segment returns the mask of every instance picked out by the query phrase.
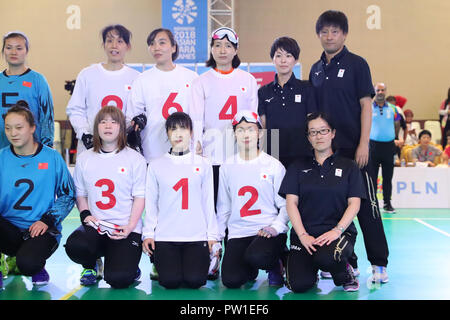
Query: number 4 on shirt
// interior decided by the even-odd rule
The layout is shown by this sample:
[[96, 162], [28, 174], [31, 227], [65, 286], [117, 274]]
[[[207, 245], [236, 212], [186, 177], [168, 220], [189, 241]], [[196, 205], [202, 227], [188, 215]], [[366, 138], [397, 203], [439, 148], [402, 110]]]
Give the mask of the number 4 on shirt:
[[[237, 96], [230, 96], [225, 103], [225, 104], [219, 114], [219, 120], [232, 120], [236, 114], [237, 112]], [[230, 108], [231, 109], [231, 113], [229, 113]]]

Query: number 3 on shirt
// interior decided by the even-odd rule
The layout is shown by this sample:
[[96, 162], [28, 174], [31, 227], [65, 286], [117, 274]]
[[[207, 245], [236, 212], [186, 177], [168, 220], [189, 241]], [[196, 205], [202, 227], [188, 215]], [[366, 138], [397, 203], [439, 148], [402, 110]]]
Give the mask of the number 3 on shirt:
[[96, 204], [99, 209], [104, 210], [112, 209], [115, 205], [116, 203], [116, 199], [114, 195], [112, 193], [114, 192], [115, 188], [113, 181], [109, 179], [101, 179], [96, 182], [95, 186], [98, 187], [107, 186], [107, 190], [102, 190], [102, 197], [108, 198], [110, 200], [106, 203], [104, 203], [100, 201], [97, 201]]
[[162, 114], [165, 120], [166, 119], [170, 116], [169, 111], [170, 108], [175, 108], [177, 112], [183, 112], [183, 110], [182, 106], [178, 103], [174, 102], [174, 101], [178, 94], [177, 92], [172, 92], [174, 93], [170, 93], [170, 94], [163, 106], [162, 110]]
[[258, 199], [258, 193], [257, 189], [251, 186], [245, 186], [238, 190], [238, 196], [243, 196], [247, 193], [251, 193], [251, 198], [247, 201], [241, 209], [240, 212], [241, 217], [243, 217], [261, 214], [261, 210], [260, 209], [254, 210], [250, 210], [251, 206], [253, 206]]
[[[230, 96], [225, 103], [225, 104], [219, 114], [219, 120], [232, 120], [236, 114], [237, 112], [237, 96]], [[230, 115], [229, 111], [231, 107], [231, 113]]]

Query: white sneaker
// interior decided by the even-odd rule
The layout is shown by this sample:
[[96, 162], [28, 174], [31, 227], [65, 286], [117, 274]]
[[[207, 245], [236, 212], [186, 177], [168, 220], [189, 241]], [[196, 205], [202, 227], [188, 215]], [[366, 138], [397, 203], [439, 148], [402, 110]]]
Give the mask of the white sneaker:
[[330, 272], [322, 271], [321, 269], [320, 273], [320, 277], [323, 279], [332, 279], [332, 276]]
[[389, 281], [388, 274], [387, 275], [386, 267], [380, 266], [372, 265], [372, 282], [375, 283], [386, 283]]

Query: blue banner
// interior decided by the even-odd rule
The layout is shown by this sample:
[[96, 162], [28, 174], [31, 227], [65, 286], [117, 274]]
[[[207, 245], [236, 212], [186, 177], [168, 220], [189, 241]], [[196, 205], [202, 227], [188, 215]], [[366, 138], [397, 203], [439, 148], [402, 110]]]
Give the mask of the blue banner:
[[162, 6], [162, 26], [172, 31], [179, 47], [179, 55], [176, 63], [188, 63], [205, 62], [208, 58], [208, 0], [161, 0]]

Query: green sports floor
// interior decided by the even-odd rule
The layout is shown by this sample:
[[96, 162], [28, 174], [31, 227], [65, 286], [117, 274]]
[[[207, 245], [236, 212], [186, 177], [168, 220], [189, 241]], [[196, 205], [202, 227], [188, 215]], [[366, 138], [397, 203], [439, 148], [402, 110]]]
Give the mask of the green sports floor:
[[348, 293], [343, 291], [342, 287], [335, 287], [332, 280], [321, 279], [316, 287], [305, 293], [299, 294], [292, 293], [285, 287], [269, 287], [266, 273], [261, 270], [255, 282], [248, 283], [240, 289], [228, 289], [223, 286], [220, 280], [208, 281], [206, 285], [198, 290], [186, 289], [167, 290], [149, 278], [151, 267], [148, 257], [143, 254], [140, 264], [142, 276], [139, 282], [127, 289], [112, 289], [102, 280], [92, 287], [84, 287], [79, 285], [81, 266], [75, 264], [66, 256], [63, 246], [68, 236], [79, 224], [78, 212], [75, 208], [63, 223], [63, 236], [60, 246], [48, 261], [46, 267], [50, 275], [50, 281], [48, 285], [33, 288], [31, 278], [22, 276], [10, 276], [4, 280], [4, 288], [0, 293], [0, 300], [210, 300], [392, 300], [450, 300], [450, 209], [398, 209], [396, 214], [383, 214], [383, 222], [390, 250], [388, 270], [390, 282], [382, 285], [374, 285], [370, 282], [371, 268], [366, 256], [361, 232], [358, 237], [355, 250], [359, 258], [358, 262], [361, 274], [359, 278], [360, 288], [359, 292]]

